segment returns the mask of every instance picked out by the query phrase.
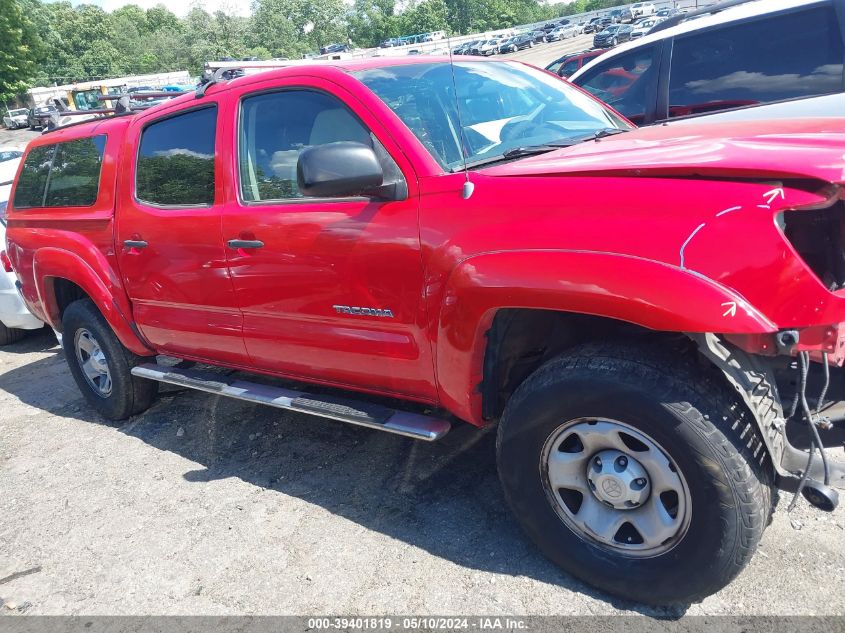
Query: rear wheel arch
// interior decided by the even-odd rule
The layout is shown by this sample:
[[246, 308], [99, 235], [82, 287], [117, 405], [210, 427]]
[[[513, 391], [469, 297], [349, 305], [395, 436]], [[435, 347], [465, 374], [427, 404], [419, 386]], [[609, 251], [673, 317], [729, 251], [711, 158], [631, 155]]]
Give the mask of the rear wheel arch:
[[81, 267], [82, 274], [67, 276], [51, 274], [36, 274], [36, 282], [39, 294], [49, 325], [62, 333], [62, 317], [69, 306], [80, 299], [89, 299], [98, 310], [122, 344], [133, 353], [140, 355], [149, 355], [154, 352], [143, 340], [134, 324], [127, 318], [126, 311], [87, 265]]

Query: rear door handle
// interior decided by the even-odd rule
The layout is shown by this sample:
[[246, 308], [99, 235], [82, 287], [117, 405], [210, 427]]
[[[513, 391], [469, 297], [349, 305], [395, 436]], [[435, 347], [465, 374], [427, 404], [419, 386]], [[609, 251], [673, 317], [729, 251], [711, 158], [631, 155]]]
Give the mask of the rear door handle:
[[232, 239], [227, 242], [228, 246], [233, 249], [253, 249], [262, 248], [265, 244], [259, 240], [252, 240]]
[[134, 248], [138, 249], [148, 247], [148, 242], [141, 240], [125, 240], [123, 245], [127, 248]]

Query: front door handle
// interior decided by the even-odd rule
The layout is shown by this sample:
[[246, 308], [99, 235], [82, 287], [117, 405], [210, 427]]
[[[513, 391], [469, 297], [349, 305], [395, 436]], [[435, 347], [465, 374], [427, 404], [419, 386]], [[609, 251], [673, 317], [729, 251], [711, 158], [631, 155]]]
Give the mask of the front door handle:
[[230, 239], [227, 243], [228, 247], [235, 249], [255, 249], [262, 248], [264, 245], [263, 241], [257, 240]]
[[123, 245], [127, 248], [134, 248], [138, 249], [148, 247], [148, 242], [141, 240], [125, 240]]

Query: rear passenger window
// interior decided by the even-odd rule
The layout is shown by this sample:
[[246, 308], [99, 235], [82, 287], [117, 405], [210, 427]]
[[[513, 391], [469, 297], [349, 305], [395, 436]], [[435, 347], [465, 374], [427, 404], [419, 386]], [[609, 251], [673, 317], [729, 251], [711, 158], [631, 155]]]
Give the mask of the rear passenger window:
[[95, 202], [98, 192], [101, 166], [106, 137], [102, 135], [91, 138], [86, 138], [58, 144], [50, 173], [45, 206], [52, 207], [92, 206]]
[[174, 116], [149, 124], [142, 133], [136, 168], [136, 194], [139, 200], [157, 205], [174, 206], [189, 206], [210, 205], [214, 203], [215, 181], [214, 161], [217, 107], [208, 107]]
[[35, 207], [81, 207], [94, 205], [98, 194], [103, 153], [106, 141], [106, 135], [102, 135], [33, 148], [26, 157], [15, 191], [14, 208], [19, 209]]
[[749, 22], [707, 31], [677, 39], [674, 44], [669, 89], [669, 116], [683, 116], [792, 98], [838, 92], [842, 90], [843, 70], [843, 46], [838, 22], [832, 6], [783, 13]]
[[636, 124], [644, 123], [646, 110], [654, 100], [657, 79], [656, 48], [652, 46], [645, 46], [623, 54], [615, 56], [603, 63], [599, 64], [590, 71], [579, 77], [574, 83], [585, 89], [618, 111]]

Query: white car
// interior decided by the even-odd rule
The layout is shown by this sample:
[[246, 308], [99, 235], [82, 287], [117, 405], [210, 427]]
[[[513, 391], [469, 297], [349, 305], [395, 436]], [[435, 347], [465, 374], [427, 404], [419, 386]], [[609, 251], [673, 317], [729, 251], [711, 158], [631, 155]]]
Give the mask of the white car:
[[580, 32], [578, 26], [574, 24], [568, 24], [556, 28], [547, 35], [548, 41], [557, 41], [576, 37]]
[[638, 21], [634, 26], [634, 28], [631, 34], [631, 39], [635, 39], [640, 38], [649, 33], [651, 29], [663, 20], [659, 18], [647, 18]]
[[6, 233], [5, 213], [10, 185], [1, 185], [0, 190], [0, 232], [0, 346], [13, 343], [21, 339], [25, 334], [25, 330], [34, 330], [42, 328], [44, 324], [29, 312], [24, 303], [16, 284], [17, 279], [5, 250], [6, 246], [5, 231]]
[[3, 123], [6, 128], [11, 129], [23, 128], [28, 127], [28, 110], [24, 108], [7, 110], [7, 112], [3, 117]]
[[[14, 179], [23, 153], [17, 150], [0, 150], [0, 188], [4, 188], [4, 185], [9, 187]], [[8, 199], [8, 188], [5, 188], [6, 194], [0, 197], [0, 201], [4, 201]], [[1, 193], [4, 189], [0, 189]]]
[[490, 39], [483, 42], [478, 48], [478, 53], [484, 56], [493, 55], [498, 53], [498, 48], [502, 40], [496, 39]]
[[631, 7], [631, 13], [634, 18], [653, 15], [655, 12], [655, 7], [652, 3], [646, 2], [636, 2]]

